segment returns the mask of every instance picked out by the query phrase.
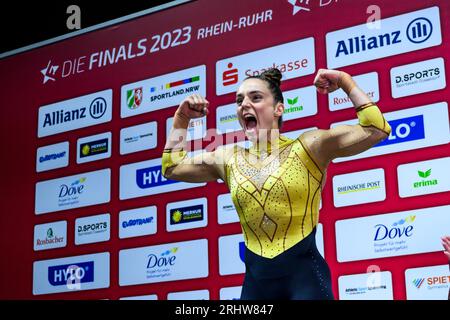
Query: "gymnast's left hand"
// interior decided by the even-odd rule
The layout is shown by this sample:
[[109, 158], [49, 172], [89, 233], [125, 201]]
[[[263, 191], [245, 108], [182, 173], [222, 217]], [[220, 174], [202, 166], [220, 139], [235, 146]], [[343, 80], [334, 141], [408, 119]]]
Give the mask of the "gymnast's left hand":
[[340, 88], [340, 84], [344, 77], [350, 76], [344, 72], [336, 70], [324, 69], [319, 69], [316, 75], [314, 80], [314, 84], [316, 87], [318, 92], [322, 94], [327, 94], [332, 92]]

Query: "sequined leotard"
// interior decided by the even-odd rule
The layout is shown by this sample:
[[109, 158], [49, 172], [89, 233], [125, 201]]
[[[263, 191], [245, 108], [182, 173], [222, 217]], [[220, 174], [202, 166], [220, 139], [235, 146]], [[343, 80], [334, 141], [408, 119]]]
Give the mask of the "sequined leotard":
[[267, 153], [259, 151], [257, 147], [246, 149], [235, 146], [233, 154], [225, 164], [226, 182], [230, 190], [232, 199], [239, 216], [246, 246], [246, 274], [241, 299], [332, 299], [330, 274], [327, 264], [317, 250], [315, 242], [315, 228], [318, 222], [319, 205], [324, 174], [316, 164], [306, 148], [301, 136], [294, 140], [280, 135], [277, 148], [273, 150], [268, 146]]

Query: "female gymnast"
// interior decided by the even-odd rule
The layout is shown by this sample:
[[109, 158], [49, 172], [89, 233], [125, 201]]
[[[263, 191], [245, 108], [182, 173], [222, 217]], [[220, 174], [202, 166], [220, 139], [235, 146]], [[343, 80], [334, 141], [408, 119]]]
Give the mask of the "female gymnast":
[[246, 136], [253, 144], [248, 149], [237, 146], [221, 147], [189, 158], [185, 149], [187, 128], [190, 120], [209, 114], [209, 102], [200, 95], [191, 95], [183, 100], [175, 113], [173, 124], [162, 155], [162, 174], [169, 179], [190, 182], [205, 182], [221, 179], [226, 183], [239, 216], [246, 247], [245, 258], [246, 271], [241, 296], [242, 300], [269, 299], [333, 299], [330, 272], [326, 262], [317, 250], [315, 236], [319, 213], [319, 203], [326, 178], [327, 167], [334, 158], [354, 155], [365, 151], [388, 137], [391, 129], [378, 107], [358, 86], [349, 74], [335, 70], [319, 69], [313, 82], [319, 93], [326, 94], [342, 88], [353, 103], [359, 121], [358, 125], [342, 125], [326, 130], [319, 129], [305, 132], [295, 139], [290, 139], [280, 134], [284, 109], [283, 96], [280, 85], [282, 75], [278, 69], [269, 69], [257, 76], [250, 76], [243, 81], [236, 92], [237, 116]]

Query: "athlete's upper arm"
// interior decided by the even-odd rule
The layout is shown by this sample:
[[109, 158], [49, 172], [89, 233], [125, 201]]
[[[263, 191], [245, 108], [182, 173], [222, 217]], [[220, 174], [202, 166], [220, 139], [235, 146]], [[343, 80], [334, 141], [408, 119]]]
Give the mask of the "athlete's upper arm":
[[175, 163], [167, 168], [164, 175], [167, 178], [174, 180], [197, 183], [200, 182], [206, 182], [221, 179], [225, 180], [225, 162], [227, 158], [227, 153], [222, 146], [211, 152], [203, 152], [191, 157], [187, 155], [180, 161], [175, 161]]
[[340, 125], [328, 130], [314, 130], [304, 133], [302, 138], [305, 142], [318, 163], [324, 169], [326, 168], [330, 161], [336, 158], [355, 155], [367, 150], [387, 137], [386, 133], [374, 127], [364, 127], [360, 125]]

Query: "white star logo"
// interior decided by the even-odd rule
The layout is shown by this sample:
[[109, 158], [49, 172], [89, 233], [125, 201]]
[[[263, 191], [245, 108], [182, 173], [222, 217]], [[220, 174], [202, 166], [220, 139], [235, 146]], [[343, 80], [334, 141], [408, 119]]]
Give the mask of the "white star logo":
[[44, 84], [50, 80], [55, 81], [55, 78], [51, 77], [50, 75], [54, 76], [55, 75], [57, 70], [60, 67], [57, 65], [51, 65], [51, 60], [49, 60], [48, 64], [45, 68], [40, 71], [43, 75], [44, 77], [43, 84]]
[[[305, 5], [309, 5], [309, 0], [292, 0], [287, 0], [293, 7], [293, 15], [297, 14], [300, 10], [310, 11], [310, 8], [302, 6], [301, 6], [305, 1]], [[297, 1], [299, 2], [299, 5], [295, 4], [297, 3]]]

